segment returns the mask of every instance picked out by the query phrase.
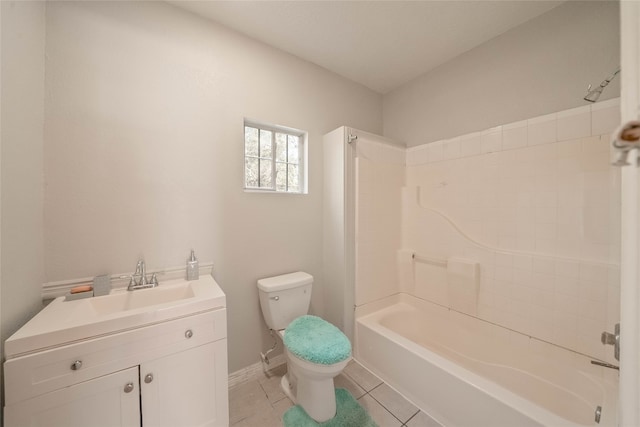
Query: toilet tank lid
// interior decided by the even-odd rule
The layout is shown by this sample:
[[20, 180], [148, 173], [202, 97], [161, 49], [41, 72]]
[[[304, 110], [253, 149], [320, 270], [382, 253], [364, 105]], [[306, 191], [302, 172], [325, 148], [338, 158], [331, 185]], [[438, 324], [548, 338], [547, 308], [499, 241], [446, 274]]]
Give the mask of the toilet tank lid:
[[301, 272], [296, 272], [272, 277], [260, 279], [257, 282], [258, 288], [263, 291], [270, 292], [279, 291], [310, 284], [313, 282], [313, 276], [307, 273], [299, 271]]

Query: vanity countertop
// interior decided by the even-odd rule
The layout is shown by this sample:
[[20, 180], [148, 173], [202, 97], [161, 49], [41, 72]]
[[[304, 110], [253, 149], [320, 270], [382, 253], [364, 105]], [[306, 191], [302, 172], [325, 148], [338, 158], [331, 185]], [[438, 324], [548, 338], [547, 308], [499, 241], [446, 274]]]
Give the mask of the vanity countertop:
[[35, 352], [85, 340], [143, 327], [194, 314], [226, 307], [226, 295], [211, 275], [203, 275], [198, 280], [188, 281], [181, 279], [164, 281], [158, 287], [131, 291], [118, 289], [112, 291], [109, 295], [66, 301], [64, 297], [58, 297], [35, 316], [5, 342], [5, 356], [7, 360]]

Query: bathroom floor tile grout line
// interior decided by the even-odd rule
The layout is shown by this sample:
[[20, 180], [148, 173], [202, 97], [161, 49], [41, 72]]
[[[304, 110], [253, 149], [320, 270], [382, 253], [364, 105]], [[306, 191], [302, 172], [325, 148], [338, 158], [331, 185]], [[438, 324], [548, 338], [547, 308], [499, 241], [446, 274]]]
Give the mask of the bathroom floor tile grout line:
[[402, 427], [405, 427], [409, 425], [407, 424], [419, 414], [420, 410], [417, 410], [413, 415], [402, 424]]
[[382, 382], [374, 387], [369, 391], [364, 394], [357, 399], [358, 400], [362, 399], [365, 396], [369, 395], [373, 399], [388, 412], [396, 419], [401, 423], [401, 426], [404, 426], [421, 411], [418, 408], [405, 422], [401, 419], [388, 408], [379, 400], [375, 396], [371, 394], [374, 390], [380, 387], [386, 383]]
[[[404, 421], [397, 416], [393, 411], [388, 408], [378, 399], [371, 393], [378, 388], [382, 386], [385, 382], [376, 376], [367, 369], [367, 371], [379, 381], [379, 383], [368, 390], [361, 384], [357, 380], [346, 371], [342, 373], [355, 382], [359, 386], [366, 392], [356, 400], [361, 400], [364, 396], [369, 395], [373, 399], [388, 412], [404, 426], [421, 411], [418, 409], [408, 418]], [[355, 360], [351, 363], [356, 363], [360, 366], [366, 369], [356, 361]]]

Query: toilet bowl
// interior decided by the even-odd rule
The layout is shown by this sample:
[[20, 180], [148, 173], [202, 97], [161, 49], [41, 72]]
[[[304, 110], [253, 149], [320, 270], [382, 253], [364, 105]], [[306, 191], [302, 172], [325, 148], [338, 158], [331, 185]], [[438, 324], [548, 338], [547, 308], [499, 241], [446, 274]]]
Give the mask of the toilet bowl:
[[[303, 315], [293, 320], [284, 332], [284, 342], [287, 361], [290, 374], [289, 385], [293, 381], [296, 390], [292, 393], [295, 397], [296, 403], [303, 407], [309, 416], [319, 422], [327, 421], [336, 415], [336, 405], [333, 378], [339, 374], [346, 366], [351, 357], [351, 345], [348, 339], [338, 328], [318, 317], [309, 315]], [[281, 383], [286, 386], [286, 382]]]
[[336, 413], [336, 403], [333, 378], [341, 373], [351, 358], [351, 345], [347, 337], [335, 326], [316, 316], [306, 315], [310, 303], [312, 276], [302, 272], [284, 275], [258, 280], [261, 308], [268, 327], [277, 331], [284, 344], [288, 371], [281, 381], [282, 390], [295, 404], [299, 404], [311, 418], [318, 422], [324, 422], [334, 417]]
[[336, 403], [333, 379], [342, 372], [352, 357], [331, 365], [325, 365], [309, 362], [294, 355], [285, 348], [288, 373], [280, 383], [287, 395], [287, 388], [291, 391], [291, 378], [294, 377], [295, 389], [295, 403], [303, 407], [309, 416], [318, 422], [324, 422], [334, 417], [336, 413]]

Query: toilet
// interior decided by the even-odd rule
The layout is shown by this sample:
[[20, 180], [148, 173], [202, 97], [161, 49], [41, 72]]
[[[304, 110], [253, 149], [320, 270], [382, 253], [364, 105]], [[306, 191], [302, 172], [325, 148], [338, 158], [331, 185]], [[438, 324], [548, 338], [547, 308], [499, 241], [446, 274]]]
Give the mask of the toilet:
[[333, 378], [342, 372], [351, 358], [351, 345], [347, 337], [334, 325], [316, 316], [307, 315], [310, 303], [313, 276], [302, 271], [288, 274], [258, 280], [259, 298], [262, 311], [267, 326], [278, 333], [283, 340], [287, 365], [287, 374], [281, 379], [281, 385], [284, 392], [295, 404], [299, 404], [315, 422], [324, 422], [334, 417], [336, 413], [336, 402]]

